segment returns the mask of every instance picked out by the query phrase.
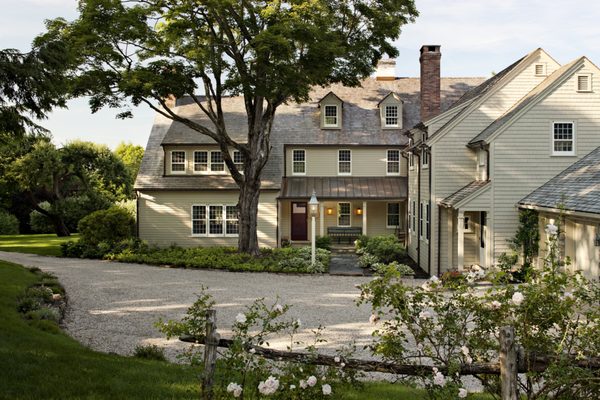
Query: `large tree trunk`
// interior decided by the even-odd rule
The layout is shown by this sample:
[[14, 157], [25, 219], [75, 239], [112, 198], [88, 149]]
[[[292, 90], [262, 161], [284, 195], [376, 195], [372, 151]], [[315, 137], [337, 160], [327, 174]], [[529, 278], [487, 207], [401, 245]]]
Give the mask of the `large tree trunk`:
[[239, 205], [239, 229], [238, 250], [242, 253], [248, 253], [254, 255], [259, 255], [260, 251], [258, 243], [257, 232], [257, 217], [261, 183], [259, 179], [254, 179], [246, 178], [243, 185], [240, 186]]
[[54, 225], [56, 234], [59, 237], [65, 237], [70, 236], [70, 232], [65, 223], [62, 217], [57, 215], [52, 215], [54, 216], [49, 216], [49, 218]]

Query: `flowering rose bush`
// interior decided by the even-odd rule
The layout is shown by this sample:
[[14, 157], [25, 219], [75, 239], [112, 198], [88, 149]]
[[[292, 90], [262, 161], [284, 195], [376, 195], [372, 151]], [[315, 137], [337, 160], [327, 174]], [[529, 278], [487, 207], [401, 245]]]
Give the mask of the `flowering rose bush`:
[[[338, 366], [329, 367], [278, 360], [268, 360], [256, 352], [256, 347], [268, 347], [271, 338], [285, 334], [290, 338], [287, 348], [290, 352], [303, 344], [293, 338], [302, 325], [299, 319], [290, 319], [285, 316], [290, 307], [277, 302], [272, 305], [268, 305], [261, 298], [250, 305], [242, 312], [237, 314], [232, 329], [231, 346], [219, 352], [219, 365], [226, 374], [224, 379], [217, 379], [215, 399], [292, 399], [296, 400], [332, 398], [341, 385], [358, 384], [356, 372], [346, 369], [343, 360], [349, 358], [353, 351], [352, 347], [340, 349], [334, 359]], [[197, 337], [204, 335], [204, 327], [199, 325], [206, 322], [206, 310], [215, 304], [204, 289], [198, 300], [189, 310], [183, 322], [160, 322], [159, 326], [169, 337], [190, 334]], [[322, 327], [314, 331], [314, 343], [304, 347], [306, 362], [317, 357], [317, 345], [325, 341], [321, 338]], [[193, 346], [185, 355], [192, 364], [198, 364], [201, 360], [200, 346]]]
[[[422, 369], [418, 379], [427, 389], [431, 399], [461, 398], [468, 397], [461, 380], [461, 371], [473, 363], [497, 363], [499, 358], [499, 329], [504, 326], [514, 326], [517, 344], [522, 348], [522, 365], [529, 371], [519, 377], [519, 392], [528, 399], [597, 399], [600, 392], [600, 372], [577, 362], [600, 354], [600, 284], [564, 270], [565, 261], [559, 258], [558, 239], [560, 228], [549, 227], [548, 253], [542, 268], [529, 275], [525, 283], [517, 286], [506, 284], [501, 272], [493, 286], [487, 289], [475, 289], [465, 284], [453, 284], [452, 290], [447, 290], [439, 279], [433, 277], [420, 287], [413, 288], [405, 286], [397, 273], [391, 270], [362, 287], [361, 302], [369, 302], [382, 322], [374, 334], [378, 339], [372, 347], [373, 353], [387, 360], [407, 364], [436, 366], [432, 373]], [[499, 396], [499, 383], [497, 375], [476, 375], [485, 390]], [[548, 368], [540, 368], [540, 356]]]

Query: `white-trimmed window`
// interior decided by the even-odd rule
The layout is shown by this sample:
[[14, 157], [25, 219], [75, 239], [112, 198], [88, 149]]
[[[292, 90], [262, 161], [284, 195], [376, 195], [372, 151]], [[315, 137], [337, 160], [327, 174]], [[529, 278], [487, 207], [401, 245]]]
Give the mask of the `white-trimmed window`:
[[304, 175], [306, 172], [306, 154], [305, 150], [292, 150], [292, 173], [295, 175]]
[[414, 166], [415, 164], [414, 159], [414, 155], [411, 150], [408, 156], [409, 171], [410, 170], [414, 170]]
[[208, 158], [208, 151], [194, 151], [194, 172], [205, 172], [209, 171]]
[[419, 235], [422, 240], [424, 236], [424, 234], [423, 236], [424, 230], [424, 206], [423, 202], [420, 203], [419, 214], [419, 231], [420, 229]]
[[221, 172], [225, 171], [225, 164], [223, 158], [222, 152], [220, 151], [211, 151], [210, 154], [210, 168], [212, 172]]
[[429, 241], [430, 239], [430, 225], [431, 227], [430, 220], [430, 203], [428, 202], [427, 201], [425, 209], [426, 213], [426, 240]]
[[400, 118], [399, 113], [399, 106], [394, 104], [395, 105], [384, 105], [383, 110], [383, 126], [390, 128], [396, 128], [400, 126], [399, 119]]
[[553, 122], [552, 129], [552, 155], [563, 156], [561, 155], [570, 156], [575, 155], [575, 129], [574, 122]]
[[244, 162], [245, 162], [243, 154], [241, 151], [235, 150], [233, 153], [233, 161], [236, 167], [240, 173], [244, 173]]
[[416, 203], [413, 199], [412, 204], [412, 231], [415, 232], [416, 230]]
[[323, 105], [323, 127], [339, 127], [339, 105]]
[[206, 209], [206, 205], [192, 205], [192, 235], [206, 235], [207, 233], [206, 216], [207, 218]]
[[237, 206], [233, 205], [193, 205], [191, 218], [192, 224], [192, 236], [208, 236], [212, 237], [225, 236], [238, 236], [239, 232], [239, 214]]
[[176, 174], [186, 174], [186, 155], [185, 151], [171, 151], [171, 173]]
[[352, 169], [351, 150], [338, 150], [338, 175], [351, 175]]
[[425, 169], [429, 167], [429, 154], [427, 149], [423, 148], [421, 151], [421, 155], [422, 167]]
[[348, 202], [344, 202], [342, 203], [338, 203], [338, 226], [342, 227], [342, 226], [346, 227], [351, 226], [351, 204]]
[[225, 205], [225, 236], [237, 236], [239, 233], [239, 216], [238, 207], [233, 205]]
[[546, 68], [546, 63], [537, 63], [534, 65], [535, 75], [536, 76], [545, 76], [547, 75]]
[[576, 76], [577, 80], [577, 91], [580, 92], [591, 92], [592, 90], [592, 74], [587, 73], [589, 74], [579, 74]]
[[400, 150], [387, 150], [387, 155], [386, 159], [387, 163], [387, 174], [390, 175], [396, 175], [400, 174]]
[[387, 203], [387, 228], [398, 228], [400, 225], [400, 203], [396, 202], [392, 202], [394, 203]]

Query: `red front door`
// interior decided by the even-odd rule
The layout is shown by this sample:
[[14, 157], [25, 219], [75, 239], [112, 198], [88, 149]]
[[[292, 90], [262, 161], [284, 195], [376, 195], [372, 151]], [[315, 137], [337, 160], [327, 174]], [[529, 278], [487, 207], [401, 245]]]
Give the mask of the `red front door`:
[[291, 213], [292, 211], [291, 220], [291, 240], [303, 241], [307, 240], [307, 202], [292, 202]]

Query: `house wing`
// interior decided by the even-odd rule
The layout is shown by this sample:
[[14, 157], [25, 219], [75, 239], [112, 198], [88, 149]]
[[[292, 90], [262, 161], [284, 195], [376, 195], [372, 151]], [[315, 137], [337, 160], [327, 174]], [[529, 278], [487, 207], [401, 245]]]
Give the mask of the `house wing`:
[[518, 205], [522, 207], [557, 209], [561, 206], [570, 211], [600, 214], [600, 147], [598, 147], [563, 171], [543, 185], [538, 188], [520, 201]]

